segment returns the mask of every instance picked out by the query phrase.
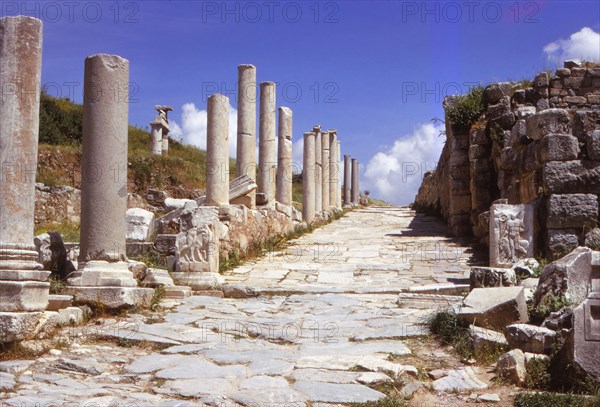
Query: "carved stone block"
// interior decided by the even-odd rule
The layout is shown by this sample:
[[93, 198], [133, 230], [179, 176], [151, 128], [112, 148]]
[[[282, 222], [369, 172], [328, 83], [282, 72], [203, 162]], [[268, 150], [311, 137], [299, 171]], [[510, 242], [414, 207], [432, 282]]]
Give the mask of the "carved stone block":
[[490, 215], [490, 237], [489, 241], [490, 245], [490, 267], [510, 268], [521, 259], [534, 257], [534, 209], [533, 204], [521, 204], [517, 205], [501, 204], [495, 204], [491, 206]]

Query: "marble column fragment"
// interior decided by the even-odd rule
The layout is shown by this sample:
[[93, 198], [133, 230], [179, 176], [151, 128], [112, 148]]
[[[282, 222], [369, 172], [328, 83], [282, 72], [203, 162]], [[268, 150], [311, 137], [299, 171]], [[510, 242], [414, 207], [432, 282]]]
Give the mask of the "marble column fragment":
[[276, 84], [273, 82], [264, 82], [260, 84], [260, 112], [259, 135], [259, 163], [258, 186], [258, 193], [264, 194], [266, 199], [267, 204], [271, 204], [275, 201], [276, 178], [277, 151], [276, 142]]
[[212, 206], [221, 206], [229, 204], [229, 143], [228, 139], [229, 133], [229, 100], [226, 96], [219, 94], [213, 94], [208, 98], [207, 107], [207, 147], [206, 170], [206, 204]]
[[336, 151], [338, 170], [338, 180], [336, 184], [336, 206], [338, 209], [342, 209], [342, 185], [341, 185], [343, 176], [342, 178], [341, 149], [341, 143], [338, 139], [337, 146], [337, 153]]
[[315, 176], [315, 171], [316, 167], [315, 162], [316, 156], [315, 152], [316, 148], [316, 134], [312, 132], [305, 132], [304, 137], [303, 164], [303, 219], [308, 225], [315, 219], [315, 208], [316, 202], [315, 193], [316, 189]]
[[126, 234], [128, 139], [128, 103], [129, 61], [117, 55], [98, 54], [86, 58], [84, 72], [83, 137], [82, 147], [81, 216], [79, 268], [69, 279], [75, 303], [101, 304], [106, 308], [117, 308], [136, 305], [148, 304], [152, 296], [152, 289], [139, 289], [126, 261]]
[[323, 203], [322, 196], [323, 188], [322, 179], [323, 175], [322, 158], [322, 135], [321, 131], [320, 126], [316, 126], [312, 129], [315, 134], [315, 201], [315, 212], [318, 214], [324, 209], [322, 203]]
[[322, 195], [322, 211], [328, 211], [330, 207], [330, 133], [326, 131], [327, 132], [322, 132]]
[[359, 202], [359, 163], [357, 159], [352, 159], [352, 187], [351, 191], [352, 201], [353, 204], [358, 204]]
[[351, 195], [352, 183], [352, 178], [351, 176], [352, 172], [352, 168], [351, 159], [350, 155], [344, 155], [344, 166], [343, 195], [343, 205], [349, 205], [352, 201]]
[[329, 155], [329, 177], [329, 207], [337, 207], [337, 197], [339, 169], [338, 148], [337, 132], [334, 130], [329, 131], [330, 136]]
[[276, 201], [287, 206], [292, 206], [292, 119], [293, 117], [292, 110], [287, 107], [279, 107], [278, 111], [279, 115], [278, 130], [278, 152], [277, 175]]
[[[257, 178], [256, 135], [256, 110], [257, 94], [256, 69], [253, 65], [246, 64], [238, 66], [238, 90], [237, 113], [237, 141], [236, 164], [236, 178], [247, 174], [255, 183]], [[249, 208], [255, 208], [256, 204], [256, 191], [252, 190], [248, 195], [250, 199]]]
[[162, 125], [159, 123], [155, 123], [150, 123], [152, 129], [151, 133], [152, 139], [152, 155], [162, 155], [163, 149], [163, 144]]
[[42, 21], [33, 17], [18, 16], [0, 18], [0, 84], [2, 91], [0, 102], [0, 155], [2, 168], [0, 174], [0, 328], [0, 342], [8, 342], [27, 338], [31, 333], [29, 328], [34, 328], [41, 314], [48, 304], [49, 285], [46, 281], [50, 273], [42, 270], [42, 265], [37, 262], [38, 255], [34, 243], [33, 233], [34, 229], [35, 191], [39, 126], [39, 109], [42, 45]]

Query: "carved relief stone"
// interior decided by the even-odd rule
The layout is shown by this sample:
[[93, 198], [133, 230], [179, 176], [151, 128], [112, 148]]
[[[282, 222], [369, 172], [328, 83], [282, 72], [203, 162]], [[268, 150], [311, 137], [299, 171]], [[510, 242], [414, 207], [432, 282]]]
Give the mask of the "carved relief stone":
[[495, 204], [491, 206], [490, 215], [490, 267], [510, 267], [521, 259], [533, 257], [534, 253], [534, 210], [533, 205], [529, 204], [512, 205], [506, 204]]

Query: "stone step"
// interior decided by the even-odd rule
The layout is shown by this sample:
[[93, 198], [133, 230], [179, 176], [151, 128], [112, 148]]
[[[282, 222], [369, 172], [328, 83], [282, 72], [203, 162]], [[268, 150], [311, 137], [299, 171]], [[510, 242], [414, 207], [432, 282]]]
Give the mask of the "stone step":
[[437, 283], [433, 283], [431, 284], [427, 284], [412, 286], [401, 290], [401, 292], [406, 293], [433, 294], [446, 294], [450, 295], [455, 294], [459, 294], [463, 291], [467, 291], [471, 288], [469, 284], [438, 283]]
[[48, 311], [57, 311], [71, 307], [72, 303], [72, 296], [68, 295], [48, 295], [48, 305], [46, 309]]
[[169, 299], [181, 299], [189, 297], [192, 295], [192, 291], [190, 287], [184, 286], [164, 286], [164, 298]]
[[223, 291], [219, 290], [194, 290], [192, 293], [193, 296], [207, 296], [211, 297], [224, 298], [224, 296]]

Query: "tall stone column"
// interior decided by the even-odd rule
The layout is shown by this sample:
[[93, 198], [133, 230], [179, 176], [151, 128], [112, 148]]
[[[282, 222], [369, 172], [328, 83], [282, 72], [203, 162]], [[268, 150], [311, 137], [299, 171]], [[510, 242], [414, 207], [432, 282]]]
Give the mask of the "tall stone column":
[[275, 198], [277, 153], [276, 146], [276, 84], [273, 82], [264, 82], [260, 84], [260, 112], [259, 135], [259, 163], [258, 186], [258, 193], [264, 194], [266, 199], [266, 204], [272, 204]]
[[312, 132], [304, 132], [303, 164], [303, 220], [308, 224], [312, 223], [315, 217], [315, 206], [316, 202], [315, 195], [315, 167], [316, 169], [315, 160], [316, 156], [315, 152], [316, 148], [316, 134]]
[[330, 132], [322, 132], [322, 208], [324, 211], [328, 211], [330, 206], [330, 200], [329, 196], [330, 188]]
[[344, 183], [343, 189], [344, 193], [343, 202], [344, 205], [349, 205], [352, 201], [351, 194], [352, 176], [351, 178], [352, 168], [351, 159], [350, 155], [344, 155], [344, 176], [343, 185]]
[[338, 150], [338, 145], [337, 134], [336, 130], [329, 130], [330, 137], [329, 156], [329, 207], [337, 207], [337, 197], [339, 169]]
[[338, 176], [338, 181], [336, 185], [336, 207], [340, 209], [342, 209], [342, 187], [341, 183], [343, 178], [341, 171], [342, 171], [341, 160], [341, 143], [338, 139], [337, 146], [337, 151], [336, 156], [337, 154]]
[[[236, 178], [246, 174], [255, 182], [257, 178], [256, 173], [257, 168], [256, 155], [256, 99], [257, 95], [256, 76], [256, 68], [252, 65], [238, 65], [238, 91], [237, 114], [237, 141], [236, 164]], [[250, 201], [247, 205], [250, 208], [255, 208], [256, 204], [256, 191], [254, 190], [247, 195]]]
[[353, 204], [358, 204], [359, 202], [359, 164], [357, 159], [352, 159], [352, 187], [351, 191], [352, 201]]
[[169, 148], [169, 144], [168, 133], [163, 133], [162, 136], [162, 155], [164, 156], [168, 156]]
[[322, 177], [323, 174], [322, 169], [322, 136], [320, 126], [316, 126], [312, 129], [315, 134], [315, 201], [315, 211], [318, 215], [323, 209], [322, 202], [322, 190], [323, 192]]
[[127, 174], [129, 61], [116, 55], [97, 54], [85, 59], [84, 87], [81, 201], [81, 228], [79, 268], [67, 282], [73, 287], [72, 292], [76, 303], [102, 304], [107, 308], [116, 308], [149, 303], [153, 290], [136, 288], [137, 284], [126, 263], [126, 246]]
[[152, 155], [162, 155], [163, 148], [163, 144], [162, 125], [156, 122], [152, 122], [150, 123], [152, 131], [151, 133], [152, 141]]
[[292, 116], [293, 118], [292, 110], [286, 107], [279, 107], [278, 111], [279, 115], [278, 130], [278, 151], [277, 178], [276, 201], [284, 205], [291, 207], [292, 203]]
[[228, 141], [229, 127], [228, 119], [229, 111], [228, 112], [229, 101], [228, 97], [220, 94], [213, 94], [208, 98], [207, 107], [207, 146], [206, 169], [206, 204], [212, 206], [218, 206], [229, 205], [229, 145]]
[[46, 280], [50, 273], [42, 270], [42, 265], [37, 262], [38, 255], [33, 242], [36, 168], [39, 127], [39, 109], [42, 45], [42, 21], [31, 17], [20, 16], [0, 18], [0, 84], [2, 91], [0, 102], [0, 155], [1, 159], [0, 184], [0, 328], [0, 343], [26, 339], [31, 335], [48, 303], [49, 284]]

